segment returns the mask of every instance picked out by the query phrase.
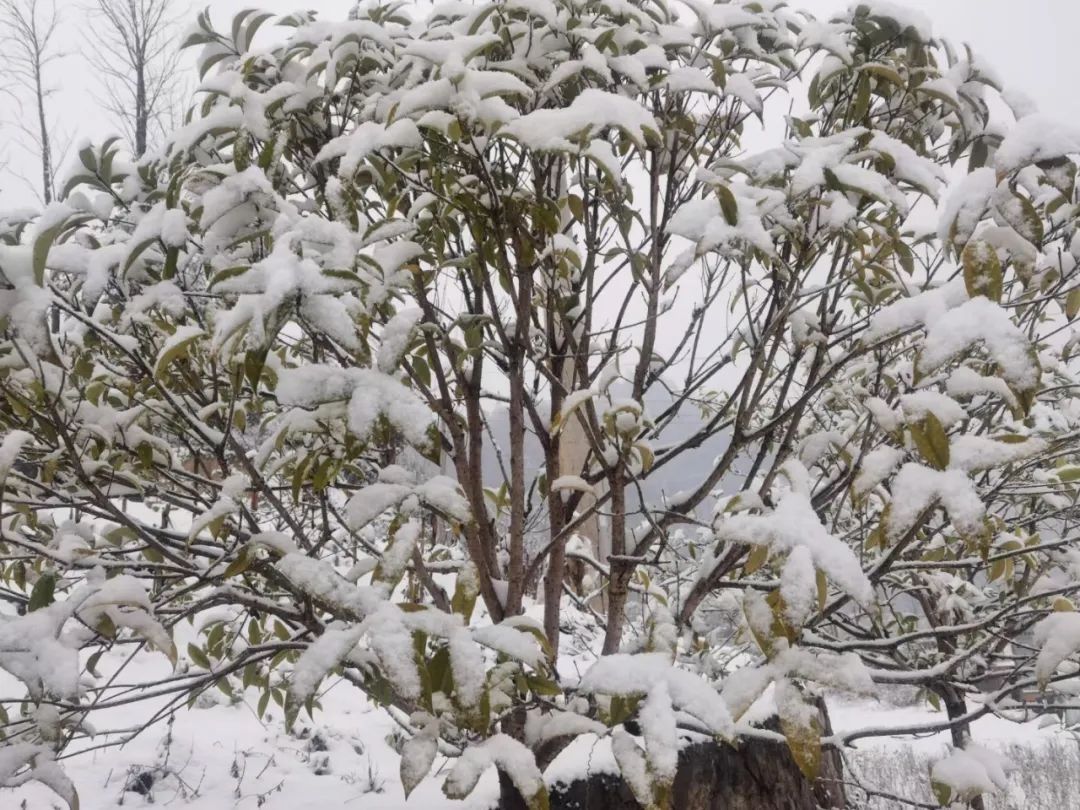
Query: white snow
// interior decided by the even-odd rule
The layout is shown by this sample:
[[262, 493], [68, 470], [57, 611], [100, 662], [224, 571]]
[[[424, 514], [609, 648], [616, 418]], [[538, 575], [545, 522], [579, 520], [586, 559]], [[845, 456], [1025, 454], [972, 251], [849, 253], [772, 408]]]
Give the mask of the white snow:
[[928, 323], [925, 342], [919, 361], [920, 368], [933, 371], [978, 343], [982, 344], [987, 352], [1000, 368], [1003, 378], [1021, 391], [1035, 389], [1039, 384], [1041, 373], [1036, 353], [1026, 335], [1014, 324], [1006, 311], [999, 305], [982, 296], [978, 296], [951, 310], [947, 316]]
[[905, 5], [888, 0], [859, 0], [850, 6], [850, 13], [865, 7], [869, 17], [873, 19], [885, 19], [893, 22], [902, 30], [911, 30], [923, 42], [929, 42], [933, 36], [932, 20], [926, 15]]
[[931, 779], [950, 788], [955, 799], [965, 800], [984, 793], [994, 794], [1008, 787], [1007, 773], [1015, 767], [999, 753], [969, 742], [964, 748], [955, 750], [945, 758], [934, 763], [931, 773]]
[[916, 463], [908, 463], [903, 466], [893, 479], [891, 507], [889, 513], [888, 534], [893, 538], [900, 536], [912, 526], [923, 511], [938, 502], [946, 509], [954, 526], [961, 532], [975, 534], [981, 529], [985, 508], [971, 480], [960, 470], [952, 469], [941, 471], [931, 469]]
[[963, 176], [959, 182], [952, 186], [946, 198], [939, 220], [938, 236], [944, 241], [949, 242], [954, 236], [956, 243], [962, 245], [968, 241], [986, 212], [992, 197], [997, 188], [997, 176], [991, 167], [981, 167]]
[[532, 754], [522, 743], [504, 734], [496, 734], [480, 743], [466, 749], [450, 771], [445, 784], [445, 793], [452, 798], [462, 798], [470, 794], [485, 770], [494, 763], [506, 773], [516, 788], [528, 799], [539, 793], [545, 786]]
[[884, 446], [870, 451], [863, 457], [859, 472], [853, 481], [852, 487], [855, 494], [864, 494], [884, 481], [903, 460], [907, 454], [902, 450], [888, 446]]
[[501, 132], [538, 151], [564, 150], [576, 151], [572, 138], [587, 140], [611, 127], [618, 127], [642, 146], [649, 133], [660, 132], [654, 117], [635, 100], [590, 87], [582, 92], [564, 109], [542, 109], [529, 113], [506, 125]]
[[490, 625], [472, 628], [470, 632], [474, 640], [481, 644], [522, 662], [535, 669], [539, 668], [545, 660], [545, 656], [535, 636], [530, 633], [519, 630], [514, 627], [503, 624], [501, 625]]
[[1018, 120], [1008, 132], [995, 155], [995, 165], [998, 171], [1007, 173], [1041, 161], [1080, 153], [1080, 128], [1066, 123], [1047, 115], [1035, 113]]
[[928, 414], [932, 414], [939, 420], [943, 427], [947, 429], [966, 418], [967, 414], [964, 408], [951, 397], [932, 389], [925, 389], [900, 396], [900, 404], [907, 422], [916, 422], [925, 418]]
[[999, 439], [970, 435], [953, 437], [950, 442], [950, 452], [949, 467], [967, 472], [981, 471], [1034, 456], [1044, 451], [1047, 447], [1046, 442], [1035, 437], [1020, 441], [1003, 441]]
[[785, 615], [791, 625], [797, 628], [801, 627], [811, 615], [817, 605], [817, 579], [812, 556], [807, 546], [796, 546], [790, 552], [781, 572], [780, 585], [780, 593], [785, 606]]
[[378, 371], [364, 368], [338, 368], [320, 365], [310, 365], [284, 370], [279, 374], [276, 391], [280, 403], [309, 409], [329, 401], [348, 399], [349, 428], [358, 435], [366, 436], [374, 426], [377, 418], [382, 415], [402, 431], [403, 435], [411, 442], [422, 445], [426, 440], [426, 431], [433, 418], [432, 413], [412, 391], [396, 380]]
[[[968, 301], [968, 296], [962, 279], [956, 279], [938, 287], [934, 287], [896, 301], [880, 309], [873, 315], [869, 326], [864, 333], [862, 338], [865, 343], [872, 343], [895, 333], [918, 326], [942, 323], [946, 321], [945, 314]], [[946, 325], [941, 329], [949, 329]]]
[[1040, 647], [1035, 668], [1036, 679], [1045, 684], [1054, 674], [1060, 664], [1067, 658], [1080, 650], [1080, 613], [1072, 611], [1053, 612], [1039, 622], [1035, 630], [1035, 640]]
[[8, 473], [22, 449], [34, 437], [29, 432], [21, 430], [11, 430], [4, 437], [0, 447], [0, 486], [1, 488]]
[[734, 727], [726, 706], [718, 692], [698, 676], [674, 666], [666, 653], [643, 653], [638, 655], [616, 654], [602, 657], [582, 676], [579, 686], [580, 691], [617, 695], [647, 695], [658, 681], [665, 681], [673, 704], [700, 720], [714, 733], [728, 739], [734, 734]]
[[773, 510], [765, 515], [742, 515], [722, 516], [714, 526], [717, 538], [756, 545], [765, 545], [776, 551], [790, 551], [802, 545], [808, 550], [816, 566], [860, 604], [867, 605], [873, 601], [873, 590], [852, 550], [824, 527], [811, 504], [807, 493], [794, 486], [780, 495]]
[[400, 310], [387, 322], [382, 331], [377, 360], [378, 370], [388, 374], [393, 372], [408, 348], [414, 329], [423, 316], [422, 310], [417, 307], [408, 307]]

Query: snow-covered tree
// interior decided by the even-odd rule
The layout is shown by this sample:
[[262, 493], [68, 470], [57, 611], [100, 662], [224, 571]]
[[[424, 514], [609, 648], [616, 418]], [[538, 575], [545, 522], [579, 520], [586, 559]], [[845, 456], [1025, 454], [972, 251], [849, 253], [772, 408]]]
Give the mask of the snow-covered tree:
[[133, 155], [139, 158], [174, 122], [174, 106], [179, 106], [180, 98], [179, 86], [181, 75], [177, 45], [177, 25], [181, 10], [169, 0], [95, 0], [91, 5], [90, 36], [86, 37], [88, 62], [99, 78], [102, 94], [100, 103], [130, 136]]
[[[408, 731], [400, 774], [409, 791], [442, 755], [453, 757], [445, 793], [464, 797], [493, 764], [507, 792], [534, 809], [548, 805], [543, 768], [579, 734], [609, 735], [625, 780], [643, 806], [668, 806], [680, 734], [786, 740], [797, 765], [813, 779], [825, 749], [864, 737], [927, 730], [874, 727], [836, 736], [824, 725], [817, 696], [905, 683], [941, 705], [957, 750], [933, 772], [944, 803], [996, 788], [955, 760], [989, 761], [969, 739], [969, 722], [990, 711], [1007, 717], [1021, 691], [1075, 676], [1080, 634], [1076, 493], [1080, 475], [1074, 317], [1080, 308], [1077, 172], [1080, 132], [1028, 109], [975, 56], [934, 40], [927, 23], [884, 2], [862, 2], [828, 23], [773, 2], [724, 3], [509, 0], [440, 4], [418, 20], [401, 4], [363, 4], [343, 23], [298, 13], [255, 35], [272, 15], [245, 11], [222, 33], [204, 13], [186, 41], [199, 49], [199, 102], [161, 151], [132, 164], [116, 141], [82, 150], [62, 200], [33, 220], [0, 220], [2, 568], [9, 613], [0, 625], [0, 665], [25, 684], [25, 697], [3, 703], [0, 784], [41, 779], [74, 804], [76, 794], [55, 756], [91, 731], [94, 710], [134, 699], [96, 671], [97, 652], [114, 644], [149, 644], [169, 657], [176, 670], [135, 694], [182, 703], [210, 687], [251, 695], [259, 713], [317, 711], [317, 684], [336, 671], [392, 713]], [[780, 733], [756, 727], [746, 712], [767, 700]], [[655, 483], [678, 468], [698, 471], [678, 492]], [[198, 616], [199, 638], [178, 650], [173, 637]]]
[[19, 128], [29, 140], [28, 152], [41, 164], [40, 187], [28, 178], [23, 178], [43, 203], [50, 204], [56, 195], [56, 175], [65, 147], [58, 142], [55, 123], [48, 109], [50, 97], [55, 89], [51, 81], [52, 64], [62, 55], [58, 48], [57, 36], [60, 20], [55, 4], [39, 3], [35, 0], [5, 0], [0, 5], [0, 40], [4, 45], [3, 61], [4, 81], [3, 86], [10, 110], [18, 110], [4, 123]]

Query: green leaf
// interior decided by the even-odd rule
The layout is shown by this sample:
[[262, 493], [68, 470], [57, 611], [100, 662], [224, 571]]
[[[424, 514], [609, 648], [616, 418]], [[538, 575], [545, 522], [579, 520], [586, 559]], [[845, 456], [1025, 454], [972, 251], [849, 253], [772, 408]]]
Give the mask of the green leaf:
[[266, 714], [271, 695], [270, 691], [268, 689], [262, 693], [257, 705], [257, 714], [259, 718], [263, 718]]
[[227, 566], [222, 576], [223, 579], [228, 579], [237, 576], [250, 568], [251, 565], [255, 558], [248, 546], [243, 546], [236, 558]]
[[985, 138], [980, 137], [975, 139], [972, 145], [969, 158], [968, 169], [969, 174], [978, 168], [981, 168], [987, 164], [989, 153], [989, 148]]
[[998, 210], [1011, 227], [1037, 247], [1041, 245], [1044, 235], [1044, 228], [1043, 223], [1033, 204], [1026, 197], [1013, 193], [1008, 203], [998, 206]]
[[753, 573], [759, 569], [767, 560], [769, 555], [769, 546], [765, 544], [757, 544], [752, 547], [749, 555], [743, 567], [743, 572], [745, 576]]
[[66, 199], [74, 189], [81, 185], [91, 185], [100, 188], [101, 184], [94, 175], [82, 173], [77, 173], [68, 178], [61, 191], [60, 196], [61, 199]]
[[1029, 437], [1019, 434], [1009, 433], [1011, 434], [1003, 434], [995, 435], [991, 437], [996, 441], [1007, 444], [1021, 444], [1028, 441]]
[[732, 226], [736, 225], [738, 221], [738, 207], [736, 199], [730, 189], [724, 185], [720, 185], [716, 188], [721, 208], [724, 217], [727, 223]]
[[32, 589], [27, 607], [30, 612], [49, 606], [55, 601], [55, 587], [57, 578], [55, 574], [51, 572], [45, 572], [39, 578]]
[[550, 806], [549, 795], [546, 786], [541, 784], [536, 793], [526, 799], [528, 810], [549, 810]]
[[1080, 286], [1070, 291], [1066, 298], [1064, 309], [1067, 319], [1072, 321], [1080, 311]]
[[154, 369], [154, 379], [161, 379], [164, 373], [172, 363], [186, 355], [191, 345], [195, 340], [204, 335], [203, 331], [197, 327], [180, 327], [185, 330], [178, 338], [175, 333], [167, 342], [165, 347], [158, 356]]
[[904, 87], [904, 80], [899, 72], [890, 66], [882, 63], [868, 63], [863, 65], [860, 69], [864, 72], [885, 80], [899, 87]]
[[68, 223], [68, 218], [64, 217], [55, 224], [35, 236], [32, 251], [32, 265], [35, 283], [39, 287], [44, 286], [44, 279], [47, 257], [50, 250], [57, 236], [61, 233]]
[[994, 249], [987, 243], [980, 240], [970, 240], [963, 251], [962, 260], [965, 285], [970, 297], [984, 296], [995, 302], [1000, 302], [1003, 291], [1003, 276], [1001, 263]]
[[943, 102], [954, 109], [958, 106], [956, 100], [943, 91], [933, 88], [931, 88], [921, 85], [914, 88], [914, 91], [931, 97]]
[[937, 801], [943, 807], [948, 807], [952, 802], [952, 790], [950, 786], [944, 783], [935, 780], [931, 782], [932, 790]]
[[246, 273], [251, 268], [246, 265], [225, 268], [216, 273], [210, 281], [208, 287], [211, 290], [220, 283], [226, 280]]
[[466, 624], [470, 621], [478, 596], [478, 587], [476, 583], [476, 570], [470, 568], [468, 574], [464, 568], [457, 576], [454, 593], [451, 602], [452, 611], [456, 614], [461, 616]]
[[530, 691], [535, 695], [539, 695], [555, 697], [562, 697], [563, 691], [552, 679], [545, 677], [527, 674], [525, 677], [525, 681]]
[[1060, 482], [1065, 483], [1080, 481], [1080, 466], [1070, 465], [1059, 468], [1054, 473]]
[[431, 371], [426, 359], [422, 356], [416, 353], [411, 359], [411, 368], [414, 375], [421, 384], [427, 387], [431, 387], [432, 378]]
[[585, 214], [584, 203], [581, 197], [572, 193], [567, 198], [568, 207], [572, 215], [579, 221], [584, 222], [585, 218]]
[[935, 415], [928, 412], [924, 419], [916, 424], [908, 425], [913, 440], [921, 455], [930, 465], [939, 470], [947, 469], [950, 457], [948, 437], [942, 425]]
[[151, 247], [157, 240], [156, 235], [143, 240], [135, 245], [130, 249], [121, 269], [122, 274], [127, 272], [141, 254]]
[[[788, 717], [782, 712], [780, 718], [780, 728], [786, 740], [792, 756], [802, 773], [810, 780], [816, 779], [820, 770], [822, 754], [821, 738], [822, 730], [819, 718], [815, 712], [806, 723], [802, 722], [804, 711], [793, 712], [794, 716]], [[797, 708], [804, 710], [808, 709], [813, 711], [814, 707], [804, 703]]]
[[211, 662], [203, 650], [189, 642], [187, 649], [189, 658], [198, 666], [204, 669], [211, 670], [212, 668]]
[[862, 122], [867, 116], [869, 112], [870, 102], [870, 83], [867, 76], [861, 75], [857, 81], [856, 94], [854, 102], [852, 106], [852, 119], [857, 122]]

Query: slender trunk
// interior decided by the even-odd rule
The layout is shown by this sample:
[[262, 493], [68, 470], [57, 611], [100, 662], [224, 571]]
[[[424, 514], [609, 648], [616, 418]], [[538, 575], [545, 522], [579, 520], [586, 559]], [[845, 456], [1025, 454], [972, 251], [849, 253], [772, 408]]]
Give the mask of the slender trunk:
[[[40, 137], [40, 144], [42, 171], [42, 194], [43, 202], [47, 205], [53, 201], [51, 147], [45, 113], [45, 100], [41, 77], [41, 66], [39, 62], [35, 67], [34, 75]], [[51, 307], [49, 318], [50, 329], [53, 334], [59, 333], [60, 327], [60, 313], [58, 307]]]
[[136, 76], [135, 121], [135, 154], [136, 158], [142, 157], [146, 150], [147, 144], [147, 136], [148, 116], [145, 79], [145, 64], [141, 59], [136, 62], [135, 68]]
[[506, 615], [511, 616], [520, 613], [524, 588], [524, 538], [525, 504], [524, 441], [524, 372], [519, 346], [514, 346], [515, 357], [510, 367], [510, 395], [509, 416], [510, 448], [510, 521], [509, 558], [507, 575], [508, 583], [506, 603]]
[[611, 555], [608, 560], [609, 570], [608, 603], [607, 624], [602, 651], [604, 655], [617, 653], [619, 649], [625, 623], [625, 610], [629, 581], [634, 567], [625, 558], [625, 528], [626, 524], [625, 503], [625, 483], [621, 466], [617, 466], [611, 479]]
[[[561, 601], [566, 572], [566, 537], [562, 535], [567, 519], [562, 493], [551, 489], [550, 484], [563, 475], [564, 468], [568, 475], [579, 473], [570, 465], [564, 465], [563, 438], [568, 425], [563, 425], [563, 434], [553, 433], [550, 437], [546, 460], [548, 486], [549, 535], [552, 539], [544, 587], [544, 630], [551, 646], [553, 660], [557, 660], [560, 636]], [[561, 352], [566, 350], [567, 342], [562, 340], [562, 349], [555, 355], [552, 371], [562, 382], [567, 391], [572, 390], [574, 378], [574, 364], [561, 356]], [[553, 386], [550, 404], [550, 423], [554, 424], [562, 409], [564, 397], [563, 392]], [[555, 338], [555, 329], [550, 329], [551, 337]]]
[[[609, 575], [607, 625], [603, 649], [604, 655], [618, 652], [625, 622], [625, 608], [629, 582], [636, 565], [626, 559], [626, 545], [625, 482], [620, 461], [611, 479], [611, 554], [609, 560]], [[649, 234], [651, 238], [649, 280], [645, 285], [647, 296], [645, 323], [637, 366], [634, 373], [632, 395], [634, 400], [643, 404], [655, 345], [660, 292], [662, 246], [660, 220], [660, 171], [659, 158], [655, 150], [651, 154], [649, 190]]]
[[53, 201], [52, 182], [51, 149], [45, 114], [44, 93], [42, 86], [40, 64], [35, 69], [35, 87], [40, 137], [40, 144], [42, 171], [42, 189], [43, 201], [47, 205]]
[[[558, 654], [560, 635], [561, 602], [566, 566], [566, 536], [561, 536], [566, 520], [562, 493], [551, 488], [549, 483], [548, 495], [549, 531], [551, 538], [557, 538], [551, 546], [544, 586], [544, 629], [552, 650], [553, 660]], [[561, 474], [559, 437], [553, 436], [547, 460], [547, 469], [549, 482], [557, 479]], [[553, 401], [552, 414], [557, 413]]]
[[[525, 445], [525, 384], [526, 362], [530, 325], [530, 314], [533, 292], [532, 272], [523, 267], [518, 271], [514, 305], [515, 320], [513, 333], [509, 337], [511, 342], [509, 374], [510, 392], [510, 510], [510, 529], [506, 615], [511, 616], [521, 613], [525, 584], [525, 509], [526, 493], [524, 449]], [[529, 244], [529, 234], [522, 234], [514, 239], [516, 256], [523, 257], [523, 247]], [[511, 267], [507, 267], [508, 275], [516, 275]]]

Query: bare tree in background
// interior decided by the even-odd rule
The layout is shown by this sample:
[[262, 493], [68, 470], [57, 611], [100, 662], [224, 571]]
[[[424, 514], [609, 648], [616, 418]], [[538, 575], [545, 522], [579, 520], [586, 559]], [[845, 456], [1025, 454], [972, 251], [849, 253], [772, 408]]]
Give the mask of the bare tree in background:
[[46, 3], [35, 0], [0, 0], [0, 40], [3, 44], [2, 59], [5, 72], [21, 90], [32, 96], [37, 120], [33, 123], [15, 122], [32, 141], [41, 161], [41, 198], [47, 205], [55, 196], [56, 145], [46, 111], [46, 101], [53, 91], [46, 81], [45, 76], [50, 64], [62, 55], [56, 42], [59, 19], [55, 2]]
[[98, 72], [104, 92], [103, 105], [126, 129], [137, 158], [146, 152], [151, 126], [161, 128], [163, 116], [167, 117], [178, 87], [178, 56], [174, 34], [179, 13], [178, 4], [172, 0], [91, 0], [91, 26], [94, 36], [90, 37], [88, 59]]

